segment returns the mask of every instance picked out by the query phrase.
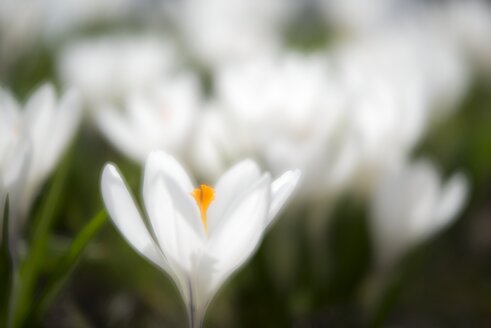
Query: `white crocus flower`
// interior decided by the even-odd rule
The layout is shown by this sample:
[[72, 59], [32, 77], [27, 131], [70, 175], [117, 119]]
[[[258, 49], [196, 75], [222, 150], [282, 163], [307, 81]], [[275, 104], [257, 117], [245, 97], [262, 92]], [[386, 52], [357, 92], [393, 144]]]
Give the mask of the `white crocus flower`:
[[336, 48], [333, 53], [333, 61], [337, 69], [335, 73], [348, 100], [345, 112], [347, 119], [346, 125], [348, 144], [354, 144], [359, 165], [353, 180], [355, 187], [364, 191], [370, 190], [380, 175], [389, 170], [393, 170], [404, 164], [411, 152], [426, 134], [432, 123], [443, 120], [463, 98], [468, 86], [468, 70], [464, 58], [454, 42], [433, 26], [428, 24], [417, 26], [402, 24], [388, 31], [363, 38], [359, 38]]
[[[54, 168], [77, 128], [80, 117], [79, 97], [72, 91], [65, 93], [58, 102], [54, 89], [50, 84], [45, 84], [38, 89], [28, 100], [24, 106], [19, 105], [15, 99], [7, 92], [0, 90], [0, 137], [0, 169], [5, 182], [18, 180], [14, 177], [20, 174], [23, 186], [18, 201], [17, 209], [23, 218], [27, 213], [34, 197], [45, 180]], [[24, 173], [18, 173], [25, 169]]]
[[62, 80], [67, 84], [78, 88], [91, 105], [99, 105], [104, 102], [123, 99], [128, 93], [148, 88], [156, 83], [164, 76], [175, 68], [177, 64], [177, 59], [174, 47], [167, 39], [151, 35], [106, 35], [101, 37], [78, 40], [67, 45], [62, 51], [58, 59], [58, 72]]
[[411, 24], [402, 24], [382, 33], [376, 33], [370, 37], [360, 38], [347, 43], [337, 48], [334, 58], [340, 65], [340, 77], [347, 83], [350, 90], [354, 88], [363, 92], [370, 86], [385, 83], [394, 89], [385, 91], [393, 94], [408, 106], [419, 106], [426, 112], [428, 117], [437, 116], [442, 109], [448, 110], [455, 107], [465, 94], [468, 86], [468, 69], [461, 51], [453, 40], [439, 30], [435, 24], [430, 24], [424, 20], [417, 20], [413, 19]]
[[320, 9], [329, 25], [332, 25], [343, 32], [347, 31], [360, 34], [375, 30], [389, 21], [395, 16], [400, 14], [402, 1], [398, 0], [375, 0], [371, 1], [357, 0], [314, 0], [320, 5]]
[[[3, 214], [5, 201], [8, 194], [9, 200], [9, 217], [14, 219], [10, 221], [10, 230], [12, 233], [20, 228], [21, 221], [17, 220], [23, 213], [22, 209], [23, 195], [26, 184], [30, 162], [30, 145], [26, 142], [22, 142], [16, 145], [15, 149], [9, 149], [6, 157], [5, 154], [1, 154], [0, 162], [0, 218]], [[0, 226], [0, 232], [3, 230]]]
[[46, 43], [50, 46], [54, 46], [63, 39], [80, 29], [102, 23], [107, 24], [114, 23], [130, 16], [134, 17], [137, 11], [143, 11], [145, 6], [140, 4], [146, 1], [122, 0], [110, 0], [106, 1], [90, 0], [73, 0], [69, 1], [59, 0], [35, 0], [31, 1], [3, 0], [0, 3], [0, 56], [2, 60], [1, 65], [6, 68], [18, 59], [20, 54], [27, 54], [41, 43]]
[[216, 67], [232, 61], [242, 60], [255, 55], [275, 51], [280, 47], [281, 39], [280, 34], [282, 26], [287, 18], [292, 7], [290, 1], [266, 0], [184, 0], [177, 3], [176, 14], [177, 24], [185, 42], [197, 59], [206, 64]]
[[200, 177], [207, 181], [214, 181], [220, 177], [228, 168], [233, 163], [245, 157], [254, 157], [254, 148], [246, 135], [237, 131], [235, 123], [228, 113], [214, 103], [208, 103], [199, 118], [199, 123], [195, 127], [191, 144], [192, 150], [190, 151], [189, 158], [193, 166], [193, 171]]
[[403, 88], [396, 89], [390, 82], [391, 80], [382, 77], [378, 79], [362, 78], [362, 81], [372, 81], [361, 88], [351, 86], [352, 101], [346, 109], [348, 116], [345, 128], [345, 136], [348, 140], [347, 144], [357, 149], [354, 155], [357, 159], [353, 179], [354, 187], [364, 191], [371, 188], [373, 182], [377, 180], [379, 175], [401, 165], [413, 148], [421, 138], [426, 128], [427, 115], [416, 94], [403, 93]]
[[392, 173], [380, 181], [374, 193], [372, 204], [372, 217], [371, 223], [379, 265], [384, 266], [388, 265], [410, 248], [427, 239], [450, 224], [458, 215], [465, 203], [468, 191], [468, 181], [462, 173], [454, 174], [446, 183], [442, 183], [439, 173], [432, 163], [427, 161], [419, 161], [405, 167], [401, 171]]
[[[15, 112], [9, 112], [12, 108], [5, 103], [6, 97], [0, 96], [0, 191], [0, 217], [3, 215], [5, 202], [7, 195], [9, 196], [9, 216], [16, 219], [20, 214], [20, 206], [30, 163], [31, 149], [29, 141], [21, 138], [18, 128], [13, 121]], [[13, 220], [9, 223], [11, 232], [17, 230], [19, 223]], [[0, 232], [3, 230], [0, 225]]]
[[[248, 61], [247, 64], [225, 66], [218, 70], [216, 79], [217, 93], [217, 100], [236, 126], [233, 134], [241, 134], [273, 173], [283, 172], [288, 167], [300, 167], [304, 175], [300, 193], [309, 198], [313, 196], [322, 198], [333, 189], [334, 185], [341, 186], [348, 179], [352, 157], [337, 147], [337, 135], [344, 119], [343, 114], [344, 99], [337, 83], [331, 79], [331, 68], [323, 54], [307, 55], [289, 53], [281, 56], [267, 56]], [[332, 179], [334, 171], [338, 172], [335, 183]]]
[[451, 1], [432, 9], [430, 17], [432, 23], [436, 21], [445, 32], [456, 39], [460, 47], [464, 49], [477, 69], [484, 69], [487, 74], [491, 73], [491, 6], [489, 2], [481, 0], [473, 0], [471, 1]]
[[163, 80], [159, 83], [145, 92], [134, 92], [127, 100], [123, 112], [107, 105], [95, 113], [97, 123], [103, 134], [125, 155], [137, 162], [143, 163], [152, 150], [159, 149], [182, 155], [187, 149], [186, 145], [191, 135], [196, 117], [200, 107], [201, 99], [199, 82], [196, 76], [189, 74], [181, 74], [181, 75]]
[[150, 229], [148, 229], [126, 185], [116, 167], [108, 163], [103, 171], [101, 183], [102, 195], [107, 209], [115, 225], [135, 250], [171, 276], [175, 282], [188, 308], [192, 327], [199, 326], [209, 302], [225, 280], [249, 258], [257, 247], [265, 231], [292, 193], [299, 179], [299, 171], [289, 171], [273, 182], [269, 174], [261, 174], [256, 164], [249, 159], [235, 165], [220, 178], [214, 188], [206, 185], [196, 186], [182, 167], [174, 158], [163, 152], [157, 151], [151, 154], [146, 163], [143, 182], [143, 196], [145, 212], [148, 216]]

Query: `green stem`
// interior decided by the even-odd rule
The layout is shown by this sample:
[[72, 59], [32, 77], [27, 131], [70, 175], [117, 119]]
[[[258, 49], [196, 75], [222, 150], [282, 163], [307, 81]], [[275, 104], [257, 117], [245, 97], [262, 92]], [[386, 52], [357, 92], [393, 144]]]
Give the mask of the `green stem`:
[[421, 248], [418, 247], [404, 257], [402, 262], [398, 263], [396, 269], [381, 274], [383, 275], [378, 279], [380, 283], [379, 286], [380, 293], [377, 302], [376, 302], [369, 321], [369, 327], [382, 327], [393, 309], [397, 304], [397, 302], [404, 289], [404, 287], [408, 281], [415, 273], [420, 266], [424, 255]]
[[3, 208], [3, 213], [0, 213], [1, 217], [0, 223], [2, 224], [2, 237], [0, 247], [0, 277], [3, 281], [0, 281], [0, 324], [2, 324], [6, 327], [12, 327], [12, 318], [11, 314], [12, 310], [12, 302], [15, 274], [15, 265], [11, 251], [11, 243], [9, 231], [9, 225], [10, 221], [9, 214], [9, 208], [8, 195], [5, 200], [5, 205]]
[[58, 294], [68, 280], [71, 274], [76, 267], [87, 247], [97, 233], [103, 226], [107, 219], [107, 213], [103, 210], [93, 217], [76, 237], [58, 262], [56, 271], [55, 271], [47, 282], [45, 287], [38, 301], [33, 306], [30, 317], [32, 317], [34, 322], [41, 322], [43, 316]]
[[49, 238], [51, 228], [53, 225], [57, 208], [63, 189], [70, 165], [71, 153], [65, 157], [62, 164], [56, 173], [47, 195], [34, 221], [33, 235], [29, 253], [20, 268], [20, 282], [16, 297], [15, 305], [14, 322], [15, 326], [21, 326], [32, 304], [34, 291], [36, 286], [37, 278], [41, 269]]

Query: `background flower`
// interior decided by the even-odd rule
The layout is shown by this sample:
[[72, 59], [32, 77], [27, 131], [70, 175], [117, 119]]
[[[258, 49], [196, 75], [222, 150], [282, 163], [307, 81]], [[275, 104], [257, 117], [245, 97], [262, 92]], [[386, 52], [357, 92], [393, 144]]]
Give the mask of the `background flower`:
[[49, 84], [45, 84], [35, 91], [23, 107], [7, 92], [3, 90], [0, 95], [2, 105], [0, 109], [2, 113], [2, 163], [1, 167], [4, 182], [7, 186], [12, 184], [21, 190], [14, 191], [15, 187], [6, 188], [8, 192], [12, 189], [13, 195], [12, 204], [16, 213], [24, 220], [37, 193], [57, 163], [77, 129], [80, 117], [80, 109], [79, 99], [73, 90], [64, 94], [58, 102], [53, 86]]
[[152, 150], [162, 149], [184, 157], [187, 153], [188, 145], [192, 136], [194, 127], [199, 124], [197, 120], [201, 103], [201, 92], [197, 77], [189, 73], [162, 80], [144, 92], [135, 91], [127, 97], [124, 112], [119, 111], [109, 104], [105, 105], [95, 114], [97, 123], [104, 135], [122, 152], [130, 158], [138, 162], [143, 162]]
[[388, 175], [380, 181], [373, 196], [371, 220], [378, 260], [381, 265], [387, 265], [403, 252], [423, 241], [452, 223], [464, 205], [467, 197], [468, 188], [468, 181], [462, 173], [452, 175], [447, 182], [443, 183], [437, 170], [431, 162], [420, 160], [395, 173]]

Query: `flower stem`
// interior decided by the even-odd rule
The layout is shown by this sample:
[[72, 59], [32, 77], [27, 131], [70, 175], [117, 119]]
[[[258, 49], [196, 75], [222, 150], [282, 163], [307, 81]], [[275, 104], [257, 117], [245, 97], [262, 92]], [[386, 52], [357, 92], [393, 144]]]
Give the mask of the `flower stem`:
[[188, 313], [188, 319], [189, 327], [192, 328], [201, 328], [203, 325], [203, 316], [202, 311], [197, 311], [195, 300], [191, 283], [188, 284], [189, 292], [189, 299], [187, 311]]

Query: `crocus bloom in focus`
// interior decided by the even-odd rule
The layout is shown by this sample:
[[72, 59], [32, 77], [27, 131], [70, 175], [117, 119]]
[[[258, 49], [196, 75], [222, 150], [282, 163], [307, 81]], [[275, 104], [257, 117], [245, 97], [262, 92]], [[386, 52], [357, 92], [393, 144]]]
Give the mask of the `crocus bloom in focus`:
[[157, 151], [150, 154], [145, 166], [143, 186], [143, 196], [145, 211], [148, 216], [151, 231], [148, 230], [132, 197], [120, 174], [114, 165], [108, 163], [102, 173], [101, 185], [104, 202], [115, 225], [135, 250], [171, 276], [175, 282], [188, 308], [191, 326], [200, 326], [206, 309], [213, 296], [226, 279], [248, 259], [257, 247], [263, 234], [292, 193], [298, 181], [300, 175], [299, 171], [289, 171], [273, 181], [268, 173], [261, 175], [258, 166], [251, 160], [242, 161], [231, 168], [219, 179], [215, 187], [204, 185], [196, 187], [180, 164], [172, 157], [161, 151]]
[[437, 170], [431, 162], [425, 161], [419, 161], [403, 168], [399, 171], [388, 175], [380, 181], [375, 191], [372, 206], [372, 225], [375, 242], [375, 247], [380, 265], [388, 265], [411, 247], [429, 238], [450, 224], [457, 216], [463, 207], [468, 193], [468, 181], [462, 173], [454, 174], [446, 183], [442, 182]]

